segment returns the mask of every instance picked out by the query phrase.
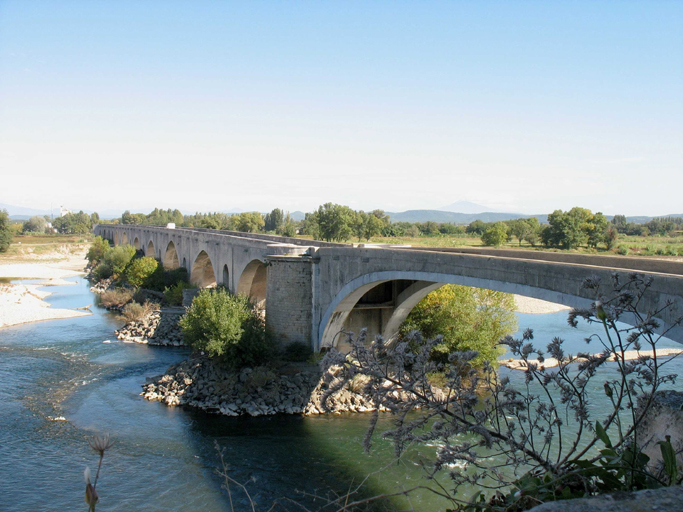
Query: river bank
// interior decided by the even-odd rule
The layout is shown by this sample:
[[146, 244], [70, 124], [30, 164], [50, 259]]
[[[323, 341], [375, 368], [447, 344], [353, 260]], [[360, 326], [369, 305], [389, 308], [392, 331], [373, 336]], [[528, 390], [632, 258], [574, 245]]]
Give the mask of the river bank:
[[[85, 258], [85, 249], [76, 253], [70, 253], [66, 256], [59, 254], [64, 258], [60, 261], [51, 263], [22, 263], [0, 261], [0, 278], [4, 281], [25, 279], [30, 280], [41, 280], [30, 284], [7, 282], [0, 284], [0, 328], [21, 324], [40, 321], [78, 317], [92, 314], [86, 310], [51, 308], [49, 303], [44, 300], [51, 292], [39, 289], [48, 286], [58, 286], [76, 284], [72, 281], [67, 281], [66, 278], [82, 275], [87, 262]], [[87, 303], [80, 307], [88, 307]]]

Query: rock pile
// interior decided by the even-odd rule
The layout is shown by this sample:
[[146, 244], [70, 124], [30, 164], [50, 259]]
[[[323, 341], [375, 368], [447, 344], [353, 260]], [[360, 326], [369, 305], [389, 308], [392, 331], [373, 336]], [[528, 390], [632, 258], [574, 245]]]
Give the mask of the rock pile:
[[153, 311], [142, 320], [130, 322], [115, 332], [117, 338], [124, 341], [132, 341], [138, 343], [162, 346], [183, 346], [182, 335], [178, 324], [182, 311], [166, 310], [162, 309]]
[[[105, 292], [114, 288], [113, 278], [107, 278], [109, 279], [104, 279], [94, 284], [90, 288], [90, 292], [101, 294]], [[90, 273], [86, 278], [90, 280], [92, 279], [92, 275]]]
[[277, 371], [267, 367], [245, 368], [241, 370], [226, 370], [207, 358], [193, 358], [173, 366], [163, 375], [148, 379], [141, 394], [145, 399], [162, 402], [169, 406], [185, 405], [230, 416], [247, 415], [253, 416], [272, 415], [279, 413], [313, 415], [311, 414], [372, 411], [374, 407], [369, 398], [361, 394], [362, 383], [353, 381], [328, 398], [326, 411], [321, 404], [322, 396], [335, 380], [340, 371], [339, 367], [329, 369], [323, 376], [317, 367], [295, 368], [282, 368]]

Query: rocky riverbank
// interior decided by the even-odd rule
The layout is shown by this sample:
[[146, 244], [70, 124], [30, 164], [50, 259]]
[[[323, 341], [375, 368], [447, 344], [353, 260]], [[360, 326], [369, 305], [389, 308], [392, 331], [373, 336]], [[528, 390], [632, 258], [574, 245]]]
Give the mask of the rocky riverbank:
[[129, 322], [115, 332], [118, 339], [124, 341], [132, 341], [138, 343], [160, 346], [184, 346], [182, 339], [182, 334], [178, 322], [185, 310], [181, 308], [174, 309], [164, 309], [154, 310], [144, 318], [138, 321]]
[[205, 357], [188, 359], [169, 368], [165, 374], [149, 379], [141, 394], [147, 400], [160, 401], [169, 406], [190, 406], [210, 412], [233, 416], [245, 415], [256, 416], [280, 414], [299, 414], [310, 415], [326, 413], [363, 412], [375, 410], [371, 400], [362, 394], [364, 383], [360, 375], [328, 398], [328, 410], [324, 409], [321, 403], [322, 396], [337, 378], [341, 368], [334, 366], [323, 374], [317, 366], [295, 364], [285, 365], [277, 369], [265, 367], [247, 368], [239, 370], [227, 370]]

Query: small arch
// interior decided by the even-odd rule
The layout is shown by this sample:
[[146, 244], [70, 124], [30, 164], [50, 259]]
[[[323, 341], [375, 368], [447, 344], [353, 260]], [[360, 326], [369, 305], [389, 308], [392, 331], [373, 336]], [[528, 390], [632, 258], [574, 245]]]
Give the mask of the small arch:
[[254, 303], [260, 308], [265, 308], [267, 277], [267, 270], [265, 264], [260, 260], [256, 259], [251, 261], [245, 268], [240, 277], [237, 289], [237, 294], [241, 294], [249, 296]]
[[119, 236], [118, 232], [114, 232], [113, 240], [114, 242], [114, 246], [119, 245]]
[[155, 249], [154, 244], [152, 240], [150, 240], [147, 246], [146, 250], [145, 255], [149, 257], [155, 257]]
[[184, 256], [182, 263], [182, 267], [186, 269], [187, 271], [187, 262], [185, 257]]
[[179, 268], [180, 264], [178, 254], [174, 242], [170, 241], [165, 252], [163, 260], [163, 267], [167, 270], [171, 270]]
[[214, 269], [208, 254], [202, 250], [196, 258], [191, 271], [190, 278], [190, 282], [200, 288], [206, 288], [215, 287], [217, 283], [216, 281]]
[[134, 242], [133, 244], [136, 250], [141, 250], [141, 246], [140, 241], [138, 237], [135, 237]]
[[124, 245], [128, 244], [128, 236], [126, 232], [123, 232], [121, 236], [121, 243]]
[[226, 263], [223, 267], [222, 274], [222, 280], [221, 284], [227, 288], [229, 289], [229, 270], [227, 265]]

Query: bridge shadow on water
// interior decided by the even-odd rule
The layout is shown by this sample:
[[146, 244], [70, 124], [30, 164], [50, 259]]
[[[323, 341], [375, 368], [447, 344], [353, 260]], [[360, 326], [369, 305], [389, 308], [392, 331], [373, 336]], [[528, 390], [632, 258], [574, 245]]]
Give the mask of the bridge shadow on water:
[[[367, 479], [360, 491], [349, 498], [349, 502], [413, 487], [423, 482], [424, 471], [418, 465], [418, 460], [432, 460], [434, 448], [425, 447], [410, 451], [399, 463], [393, 462], [394, 456], [393, 447], [387, 442], [376, 438], [371, 455], [363, 453], [362, 442], [368, 425], [369, 415], [360, 413], [315, 416], [283, 415], [256, 417], [232, 417], [213, 415], [197, 411], [188, 411], [191, 416], [193, 434], [189, 437], [199, 445], [194, 447], [207, 468], [220, 468], [219, 452], [213, 447], [215, 440], [223, 451], [230, 478], [245, 485], [258, 511], [269, 510], [275, 502], [274, 510], [282, 511], [319, 510], [338, 510], [342, 505], [329, 503], [336, 497], [343, 496], [356, 487], [371, 473], [378, 472]], [[423, 492], [408, 499], [401, 497], [376, 501], [357, 510], [381, 511], [443, 509], [446, 503], [437, 501], [434, 495]], [[234, 510], [251, 510], [248, 497], [237, 485], [230, 485]], [[381, 418], [378, 432], [390, 427], [389, 416]], [[229, 511], [230, 501], [227, 492], [222, 491]], [[214, 471], [213, 477], [219, 486], [223, 481]]]

